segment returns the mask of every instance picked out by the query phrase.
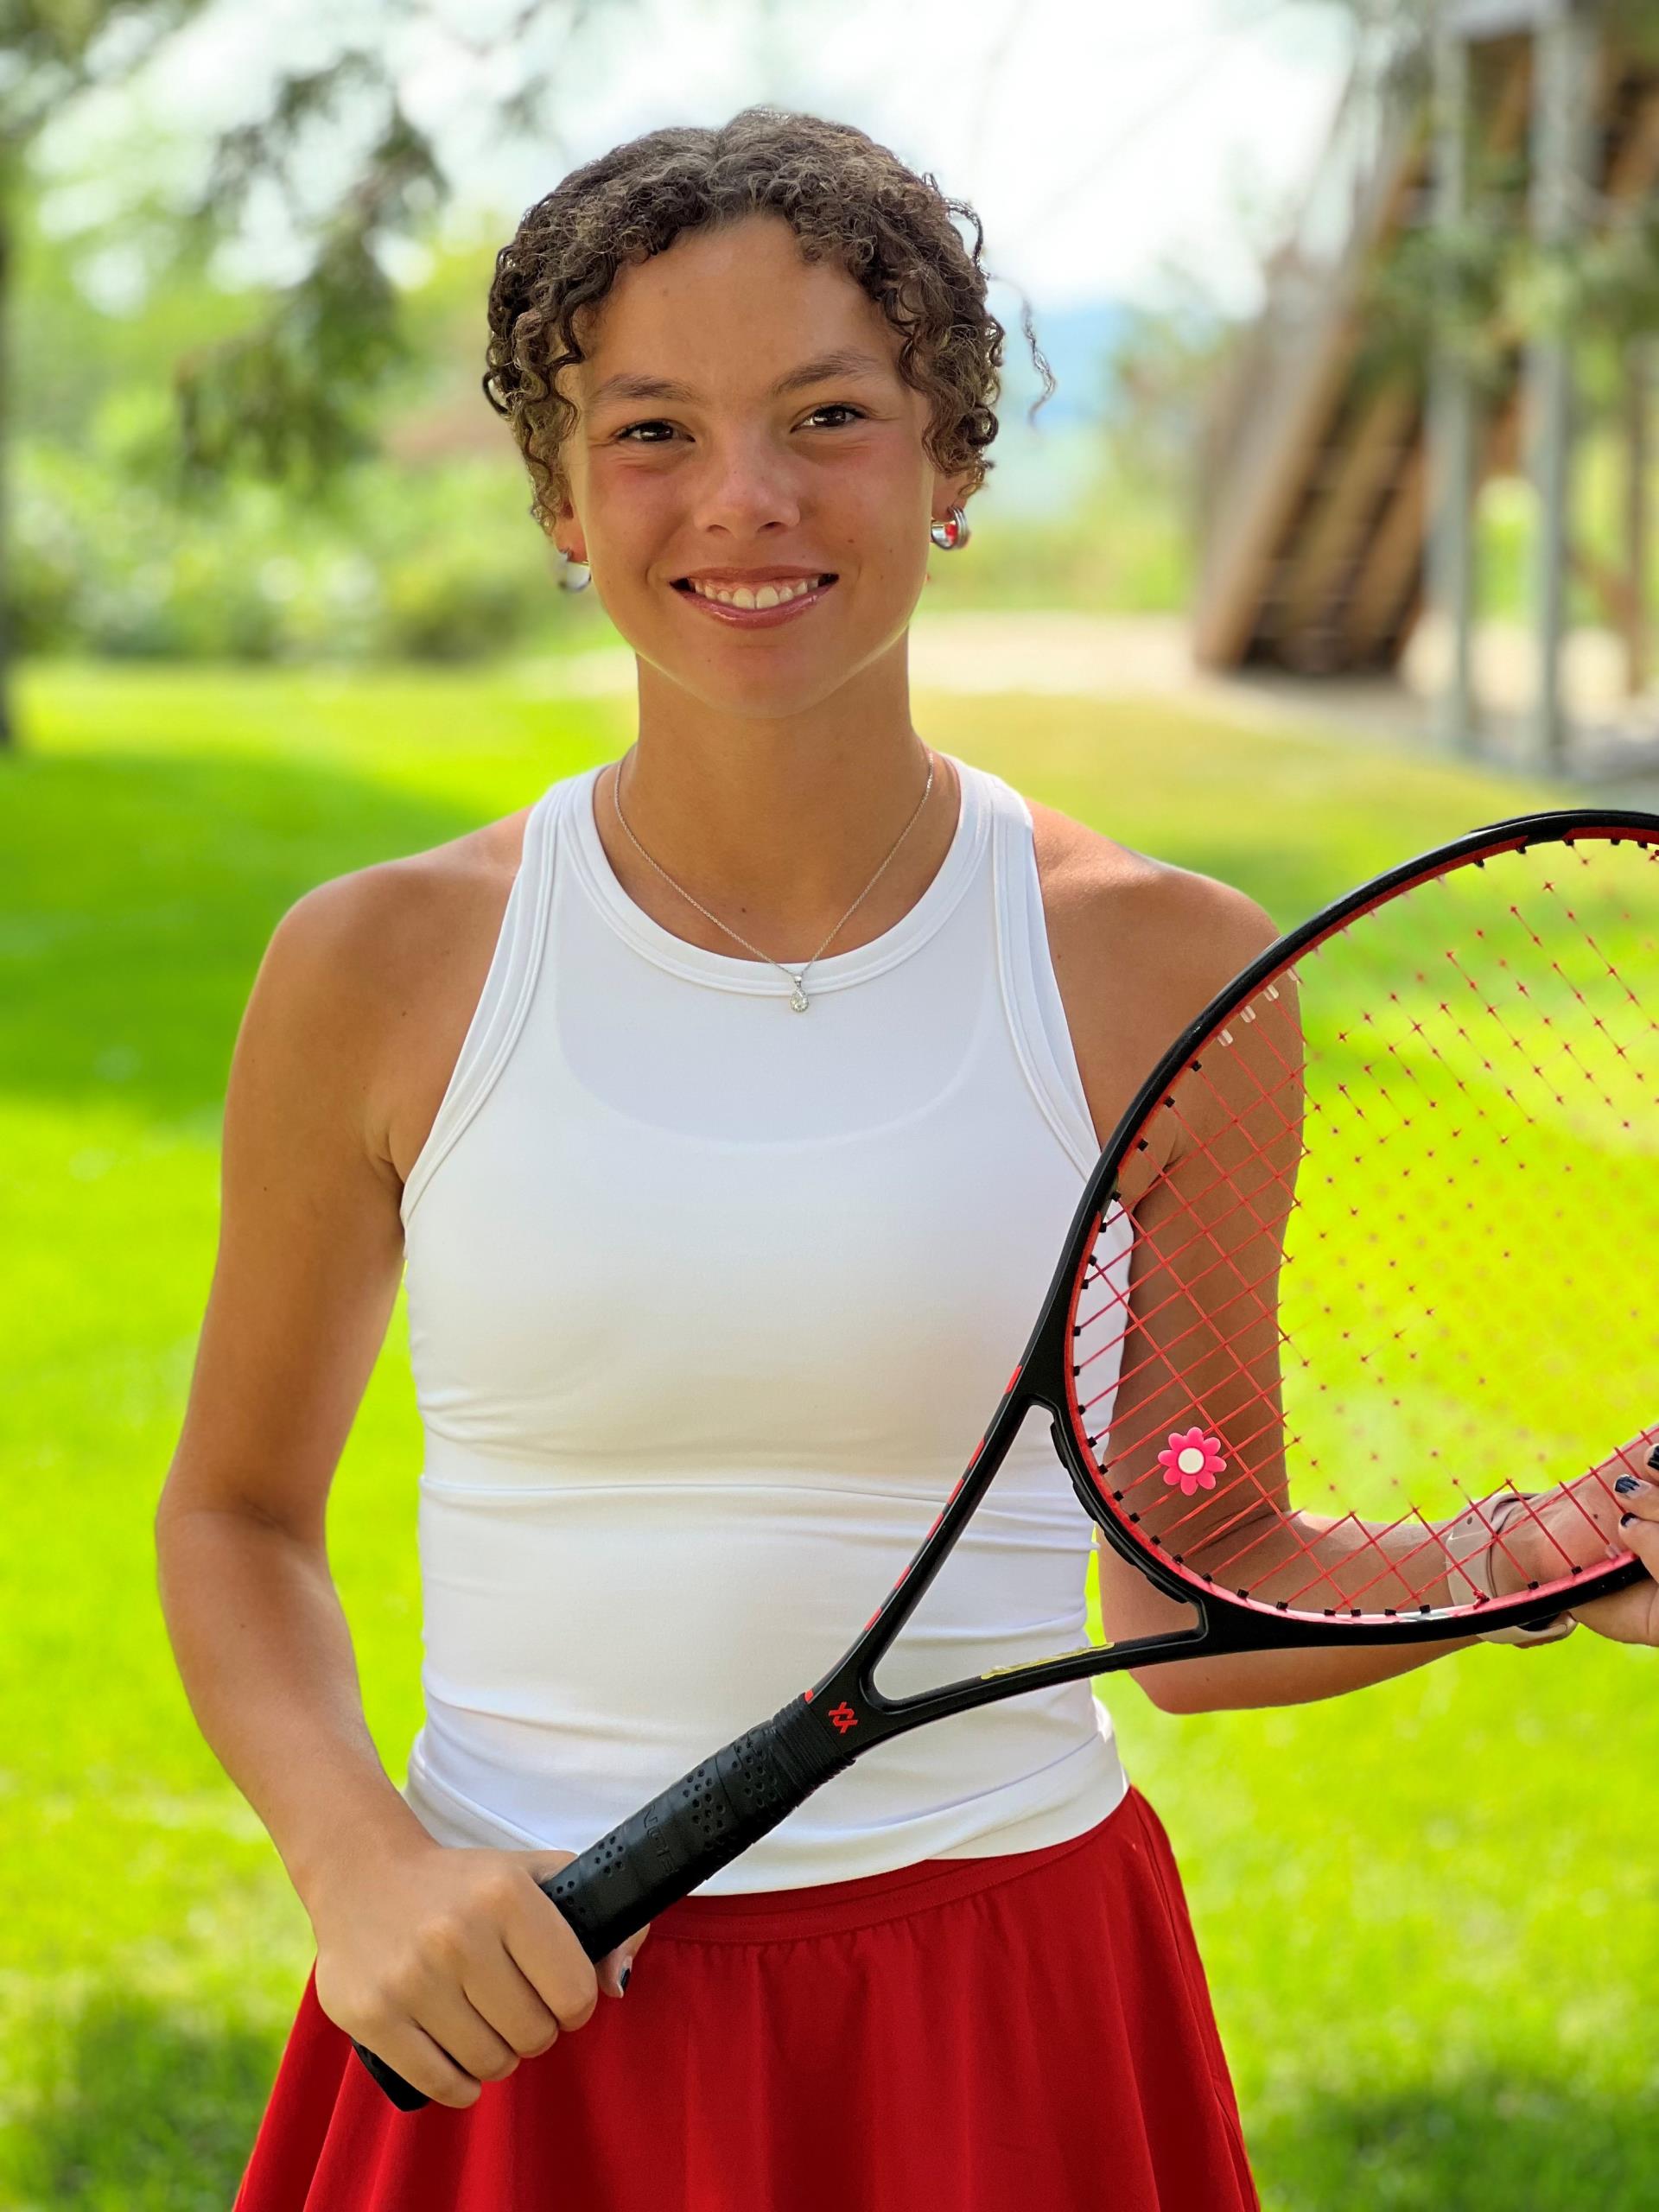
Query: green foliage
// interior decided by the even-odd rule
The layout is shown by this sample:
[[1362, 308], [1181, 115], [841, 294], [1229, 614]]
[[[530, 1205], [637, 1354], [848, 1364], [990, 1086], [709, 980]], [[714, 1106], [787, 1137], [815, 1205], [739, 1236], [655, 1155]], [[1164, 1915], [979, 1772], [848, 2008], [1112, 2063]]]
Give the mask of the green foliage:
[[[1391, 230], [1362, 275], [1362, 365], [1382, 382], [1403, 372], [1420, 382], [1436, 353], [1461, 364], [1478, 392], [1490, 397], [1507, 391], [1525, 346], [1535, 340], [1571, 339], [1592, 390], [1608, 381], [1607, 367], [1634, 339], [1659, 332], [1659, 197], [1649, 191], [1632, 200], [1611, 200], [1600, 175], [1574, 190], [1574, 233], [1564, 241], [1538, 238], [1529, 201], [1535, 185], [1527, 135], [1499, 147], [1492, 137], [1491, 86], [1477, 73], [1465, 130], [1465, 213], [1452, 220], [1433, 207], [1433, 153], [1427, 143], [1420, 204]], [[1629, 66], [1644, 53], [1659, 55], [1659, 21], [1648, 0], [1627, 6], [1600, 0], [1595, 11], [1604, 57]], [[1427, 139], [1432, 123], [1421, 47], [1412, 98], [1421, 104], [1416, 127]], [[1421, 0], [1393, 0], [1382, 12], [1403, 30]], [[1411, 38], [1427, 36], [1427, 19]]]
[[[258, 191], [270, 188], [286, 206], [302, 259], [300, 272], [234, 333], [183, 352], [176, 363], [181, 475], [203, 488], [238, 466], [264, 479], [321, 493], [339, 467], [371, 451], [373, 404], [408, 343], [385, 257], [434, 219], [451, 190], [435, 144], [405, 107], [399, 72], [404, 42], [340, 21], [346, 40], [317, 66], [277, 71], [263, 111], [218, 135], [206, 179], [190, 203], [168, 213], [172, 246], [197, 257], [238, 234]], [[201, 11], [202, 0], [0, 0], [0, 48], [13, 65], [0, 73], [0, 220], [23, 194], [29, 145], [44, 124], [89, 89], [104, 90], [153, 54]], [[548, 75], [535, 50], [549, 29], [573, 36], [588, 25], [586, 0], [524, 0], [511, 28], [523, 56], [514, 88], [494, 104], [502, 129], [547, 130]], [[308, 194], [321, 134], [349, 149], [346, 180], [320, 212]], [[472, 44], [464, 29], [437, 7], [422, 10], [449, 41]], [[359, 146], [340, 124], [378, 117]]]
[[385, 77], [385, 60], [363, 49], [348, 49], [323, 68], [283, 79], [271, 116], [233, 131], [222, 142], [195, 219], [223, 226], [262, 179], [283, 176], [302, 157], [307, 128], [357, 89], [381, 93], [388, 112], [359, 179], [321, 223], [305, 270], [232, 340], [194, 350], [181, 362], [177, 378], [181, 474], [186, 486], [199, 492], [238, 466], [264, 481], [286, 483], [302, 493], [320, 491], [343, 466], [374, 452], [376, 403], [392, 368], [409, 356], [397, 295], [379, 257], [383, 240], [403, 237], [440, 206], [445, 182], [429, 143], [412, 124]]
[[[553, 582], [550, 550], [525, 512], [529, 495], [518, 454], [477, 391], [469, 356], [480, 346], [486, 243], [453, 246], [435, 257], [432, 278], [408, 296], [411, 351], [386, 378], [376, 416], [359, 421], [362, 457], [302, 485], [279, 483], [240, 465], [207, 480], [192, 476], [182, 459], [172, 367], [192, 344], [229, 348], [258, 303], [215, 284], [199, 250], [169, 256], [143, 194], [120, 251], [143, 264], [130, 306], [105, 305], [100, 257], [117, 249], [105, 232], [48, 234], [31, 206], [22, 230], [22, 314], [16, 371], [19, 442], [11, 461], [10, 599], [22, 652], [236, 660], [473, 658], [525, 645], [551, 652], [593, 635]], [[436, 410], [443, 416], [435, 449], [404, 460], [394, 449], [399, 435]], [[469, 420], [495, 433], [486, 448], [468, 429]]]
[[[375, 57], [350, 47], [335, 65], [280, 79], [267, 118], [225, 138], [195, 219], [180, 221], [135, 119], [119, 207], [83, 232], [44, 233], [30, 192], [16, 194], [19, 276], [8, 594], [23, 652], [261, 661], [482, 660], [503, 650], [555, 651], [615, 639], [594, 592], [575, 602], [550, 588], [556, 566], [527, 514], [529, 487], [516, 448], [478, 390], [493, 257], [512, 226], [506, 215], [467, 236], [440, 234], [434, 218], [445, 188], [429, 148], [388, 94]], [[937, 559], [925, 606], [1170, 611], [1189, 603], [1205, 473], [1204, 418], [1229, 346], [1213, 313], [1194, 303], [1139, 313], [1117, 351], [1102, 430], [1077, 437], [1076, 494], [1066, 512], [1040, 522], [1000, 504], [995, 474], [973, 510], [974, 543], [960, 558]], [[1469, 224], [1438, 238], [1408, 226], [1375, 270], [1363, 370], [1379, 377], [1419, 369], [1435, 327], [1494, 390], [1511, 374], [1519, 332], [1571, 283], [1593, 438], [1618, 404], [1619, 332], [1659, 316], [1659, 245], [1649, 207], [1599, 233], [1566, 263], [1539, 263], [1519, 237], [1513, 167], [1481, 175]], [[305, 273], [287, 289], [227, 289], [213, 255], [226, 218], [253, 188], [286, 175], [349, 93], [375, 118], [361, 177], [315, 232]], [[1487, 612], [1524, 615], [1529, 598], [1522, 501], [1493, 501], [1482, 599]], [[76, 51], [117, 10], [38, 3], [22, 10], [44, 55]], [[1586, 512], [1582, 542], [1609, 568], [1618, 557], [1617, 502], [1599, 497]], [[1408, 50], [1421, 9], [1367, 3], [1366, 22]], [[189, 10], [179, 0], [146, 13], [156, 36]], [[416, 278], [387, 250], [395, 238], [429, 259]], [[1594, 602], [1575, 584], [1574, 610], [1594, 619]]]
[[0, 173], [4, 170], [40, 127], [89, 84], [97, 82], [111, 33], [128, 69], [203, 12], [209, 0], [0, 0], [0, 50], [10, 64], [0, 75]]
[[355, 471], [326, 514], [296, 507], [270, 486], [238, 480], [226, 488], [210, 521], [191, 516], [136, 475], [124, 480], [102, 455], [35, 444], [18, 456], [15, 492], [15, 603], [20, 645], [26, 652], [90, 650], [118, 658], [347, 661], [384, 658], [474, 659], [524, 644], [548, 652], [587, 640], [558, 590], [543, 542], [518, 509], [518, 484], [486, 463], [460, 460], [418, 475], [381, 461]]
[[[251, 980], [276, 918], [313, 882], [453, 836], [627, 742], [631, 709], [552, 702], [525, 672], [35, 665], [22, 682], [33, 751], [0, 768], [0, 1213], [5, 1220], [7, 1327], [0, 1338], [0, 1462], [7, 1470], [7, 1543], [0, 1548], [0, 1700], [10, 1911], [0, 1999], [0, 2202], [26, 2212], [188, 2212], [230, 2202], [310, 1961], [308, 1928], [270, 1843], [194, 1731], [155, 1599], [151, 1513], [178, 1433], [214, 1249], [224, 1075]], [[1659, 1792], [1651, 1659], [1580, 1633], [1558, 1651], [1471, 1650], [1341, 1701], [1179, 1719], [1155, 1712], [1127, 1681], [1107, 1692], [1128, 1768], [1166, 1820], [1182, 1866], [1268, 2212], [1648, 2212], [1659, 2196], [1650, 1992], [1659, 1971], [1651, 1847]], [[1366, 872], [1479, 822], [1567, 795], [1370, 748], [1352, 735], [1243, 731], [1160, 703], [917, 697], [923, 732], [1138, 848], [1239, 883], [1286, 925]], [[415, 1481], [420, 1447], [402, 1299], [338, 1471], [329, 1516], [330, 1561], [353, 1628], [370, 1726], [395, 1777], [420, 1715]]]
[[[547, 651], [616, 640], [594, 593], [577, 603], [554, 588], [559, 563], [528, 515], [529, 488], [517, 450], [477, 389], [494, 231], [434, 246], [428, 272], [402, 296], [409, 353], [381, 389], [372, 452], [300, 493], [235, 466], [184, 495], [170, 364], [188, 342], [220, 343], [251, 312], [189, 255], [152, 270], [138, 303], [124, 314], [95, 304], [99, 237], [54, 239], [30, 228], [18, 385], [23, 438], [14, 464], [12, 601], [23, 652], [247, 660], [479, 659], [516, 646]], [[1074, 431], [1078, 476], [1071, 511], [1049, 522], [1000, 505], [995, 475], [974, 509], [972, 547], [959, 559], [936, 557], [930, 605], [1152, 609], [1179, 607], [1187, 591], [1190, 552], [1185, 519], [1172, 486], [1181, 448], [1169, 378], [1148, 359], [1140, 386], [1160, 428], [1137, 438], [1129, 403], [1115, 446]]]

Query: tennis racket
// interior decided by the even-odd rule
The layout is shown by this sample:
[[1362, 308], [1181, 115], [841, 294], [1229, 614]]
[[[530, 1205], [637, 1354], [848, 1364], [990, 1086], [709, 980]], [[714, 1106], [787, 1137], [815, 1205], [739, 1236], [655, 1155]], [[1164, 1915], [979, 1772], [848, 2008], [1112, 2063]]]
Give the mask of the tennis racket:
[[[972, 1458], [907, 1568], [840, 1662], [787, 1706], [705, 1761], [541, 1885], [594, 1961], [758, 1840], [853, 1760], [910, 1729], [1039, 1688], [1132, 1667], [1265, 1649], [1427, 1641], [1542, 1628], [1572, 1605], [1639, 1580], [1645, 1571], [1619, 1536], [1618, 1478], [1647, 1465], [1659, 1439], [1659, 1361], [1649, 1284], [1659, 1225], [1659, 816], [1573, 810], [1522, 817], [1467, 834], [1349, 893], [1264, 950], [1192, 1021], [1136, 1096], [1090, 1177], [1035, 1327]], [[1078, 1497], [1116, 1552], [1191, 1611], [1192, 1625], [1065, 1653], [896, 1698], [878, 1690], [874, 1672], [957, 1543], [1032, 1408], [1043, 1410]], [[373, 2078], [402, 2110], [428, 2101], [359, 2044]]]

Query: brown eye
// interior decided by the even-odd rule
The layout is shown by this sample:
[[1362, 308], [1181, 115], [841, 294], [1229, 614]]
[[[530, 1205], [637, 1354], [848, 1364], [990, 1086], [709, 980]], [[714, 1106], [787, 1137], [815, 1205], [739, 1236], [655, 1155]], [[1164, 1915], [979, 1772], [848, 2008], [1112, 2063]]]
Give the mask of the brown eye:
[[[672, 426], [660, 418], [651, 419], [625, 426], [615, 434], [615, 442], [641, 442], [635, 439], [635, 433], [641, 430], [662, 429], [672, 431]], [[828, 413], [848, 416], [855, 420], [865, 419], [862, 411], [846, 403], [826, 403], [812, 410], [808, 419]], [[663, 442], [648, 438], [642, 442], [653, 443]]]

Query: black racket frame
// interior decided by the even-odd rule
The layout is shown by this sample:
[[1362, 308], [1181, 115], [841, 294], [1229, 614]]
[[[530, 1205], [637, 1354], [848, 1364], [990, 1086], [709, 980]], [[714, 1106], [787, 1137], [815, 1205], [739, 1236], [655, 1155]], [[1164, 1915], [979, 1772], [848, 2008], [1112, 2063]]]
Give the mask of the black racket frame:
[[[1473, 830], [1367, 880], [1283, 935], [1238, 973], [1189, 1024], [1141, 1088], [1089, 1177], [1036, 1325], [970, 1464], [914, 1558], [852, 1647], [822, 1679], [772, 1717], [700, 1764], [540, 1885], [569, 1921], [589, 1959], [595, 1961], [742, 1853], [864, 1751], [923, 1724], [1052, 1685], [1179, 1658], [1351, 1643], [1465, 1640], [1489, 1629], [1541, 1623], [1562, 1610], [1560, 1583], [1471, 1609], [1430, 1609], [1381, 1617], [1354, 1609], [1309, 1618], [1241, 1597], [1144, 1551], [1109, 1504], [1077, 1441], [1068, 1403], [1071, 1310], [1077, 1272], [1115, 1197], [1122, 1162], [1161, 1096], [1236, 1009], [1334, 929], [1415, 882], [1499, 853], [1584, 835], [1659, 843], [1659, 816], [1636, 810], [1580, 808], [1522, 815]], [[1082, 1505], [1120, 1554], [1165, 1593], [1197, 1610], [1192, 1628], [1083, 1649], [893, 1698], [873, 1681], [877, 1666], [923, 1598], [1035, 1406], [1049, 1413], [1053, 1442]], [[1636, 1558], [1581, 1573], [1580, 1602], [1641, 1580], [1646, 1571]], [[359, 2043], [356, 2052], [395, 2106], [413, 2111], [429, 2101]]]

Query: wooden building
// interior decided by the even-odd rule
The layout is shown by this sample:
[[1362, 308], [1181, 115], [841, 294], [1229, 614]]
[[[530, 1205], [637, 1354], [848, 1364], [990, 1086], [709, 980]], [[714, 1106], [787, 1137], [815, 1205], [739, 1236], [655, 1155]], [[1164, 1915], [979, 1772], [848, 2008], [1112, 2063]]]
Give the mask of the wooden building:
[[[1584, 575], [1624, 644], [1627, 690], [1638, 694], [1648, 682], [1646, 482], [1656, 341], [1637, 336], [1619, 346], [1624, 488], [1619, 558], [1598, 562], [1570, 538], [1569, 513], [1577, 406], [1573, 333], [1534, 328], [1492, 345], [1473, 368], [1467, 349], [1435, 335], [1435, 288], [1455, 281], [1455, 263], [1402, 254], [1412, 232], [1444, 244], [1472, 218], [1506, 220], [1566, 255], [1659, 200], [1659, 0], [1441, 0], [1429, 31], [1365, 53], [1353, 74], [1298, 228], [1268, 264], [1267, 301], [1213, 387], [1203, 436], [1194, 649], [1200, 664], [1218, 669], [1266, 664], [1317, 676], [1392, 668], [1427, 606], [1443, 615], [1455, 645], [1440, 717], [1448, 745], [1475, 750], [1481, 720], [1470, 676], [1474, 499], [1490, 474], [1522, 470], [1536, 489], [1538, 524], [1530, 591], [1538, 680], [1525, 754], [1541, 769], [1567, 761], [1560, 656], [1568, 574]], [[1399, 288], [1414, 267], [1427, 270], [1421, 301]], [[1395, 270], [1394, 305], [1378, 272]], [[1409, 341], [1415, 312], [1427, 335]]]

